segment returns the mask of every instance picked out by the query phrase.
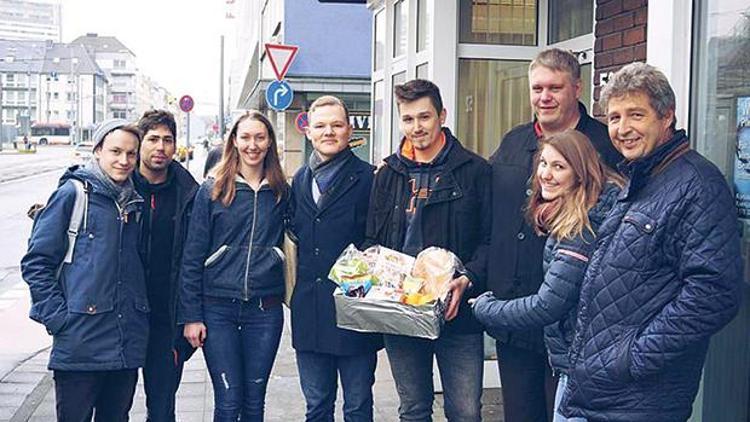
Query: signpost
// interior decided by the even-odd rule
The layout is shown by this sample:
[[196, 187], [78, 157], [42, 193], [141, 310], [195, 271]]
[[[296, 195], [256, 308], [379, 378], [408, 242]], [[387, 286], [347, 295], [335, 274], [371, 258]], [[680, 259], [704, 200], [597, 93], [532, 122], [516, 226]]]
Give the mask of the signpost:
[[186, 131], [186, 169], [189, 170], [190, 156], [190, 113], [194, 106], [194, 102], [193, 98], [189, 95], [183, 95], [179, 101], [179, 106], [182, 111], [186, 113], [186, 122], [187, 126]]
[[309, 124], [308, 113], [303, 111], [298, 114], [295, 119], [295, 127], [298, 132], [303, 135], [307, 134], [306, 133], [306, 129]]
[[290, 85], [284, 79], [298, 51], [298, 46], [265, 43], [265, 48], [267, 56], [276, 77], [276, 80], [270, 83], [266, 90], [266, 103], [273, 109], [277, 111], [285, 111], [291, 104], [294, 97], [294, 93]]

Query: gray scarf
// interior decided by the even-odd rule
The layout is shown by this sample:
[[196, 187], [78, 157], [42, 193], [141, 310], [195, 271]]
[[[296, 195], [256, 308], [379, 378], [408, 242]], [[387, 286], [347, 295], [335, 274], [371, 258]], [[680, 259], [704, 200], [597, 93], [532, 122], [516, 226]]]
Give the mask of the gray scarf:
[[350, 149], [346, 148], [327, 161], [322, 161], [316, 150], [312, 152], [309, 158], [308, 163], [315, 181], [321, 194], [324, 195], [335, 180], [338, 173], [350, 159], [354, 155]]
[[90, 172], [99, 182], [108, 195], [116, 199], [116, 201], [123, 214], [127, 214], [133, 211], [138, 211], [139, 204], [143, 202], [143, 198], [136, 192], [131, 175], [124, 183], [120, 184], [115, 183], [104, 171], [100, 166], [97, 158], [92, 158], [86, 164], [84, 168]]

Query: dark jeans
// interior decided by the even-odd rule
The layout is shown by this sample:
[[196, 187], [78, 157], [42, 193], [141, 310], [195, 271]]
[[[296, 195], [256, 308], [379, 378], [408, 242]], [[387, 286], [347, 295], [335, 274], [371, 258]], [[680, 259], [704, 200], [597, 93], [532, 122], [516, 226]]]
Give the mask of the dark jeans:
[[553, 376], [546, 354], [541, 354], [525, 349], [497, 342], [496, 344], [498, 359], [498, 364], [501, 381], [505, 420], [507, 422], [551, 422], [554, 414], [554, 402], [557, 383], [557, 378]]
[[236, 421], [241, 414], [243, 422], [263, 420], [266, 388], [278, 348], [283, 326], [283, 313], [280, 300], [267, 308], [262, 307], [258, 298], [246, 302], [234, 299], [204, 298], [204, 322], [207, 328], [206, 338], [203, 348], [214, 391], [214, 421]]
[[373, 403], [372, 386], [375, 380], [374, 373], [377, 362], [377, 354], [373, 352], [350, 356], [338, 356], [324, 353], [304, 352], [296, 352], [301, 387], [306, 401], [306, 421], [334, 421], [334, 409], [337, 393], [338, 377], [340, 376], [343, 392], [344, 403], [343, 408], [344, 420], [348, 422], [373, 421]]
[[144, 389], [146, 394], [147, 422], [175, 422], [175, 396], [181, 380], [184, 364], [192, 355], [195, 351], [182, 334], [182, 327], [175, 328], [165, 324], [152, 322], [150, 327], [146, 363], [142, 371], [144, 380]]
[[128, 414], [132, 405], [138, 377], [138, 369], [129, 369], [125, 370], [105, 371], [68, 371], [54, 370], [53, 375], [55, 385], [57, 420], [61, 422], [87, 422], [92, 420], [92, 414], [97, 422], [113, 422], [128, 421]]
[[445, 415], [449, 421], [472, 422], [481, 421], [481, 402], [483, 371], [483, 339], [481, 334], [451, 334], [445, 333], [436, 340], [430, 340], [403, 336], [385, 335], [385, 345], [400, 401], [399, 414], [401, 421], [431, 421], [434, 391], [433, 378], [433, 356], [436, 357], [443, 389], [445, 405]]

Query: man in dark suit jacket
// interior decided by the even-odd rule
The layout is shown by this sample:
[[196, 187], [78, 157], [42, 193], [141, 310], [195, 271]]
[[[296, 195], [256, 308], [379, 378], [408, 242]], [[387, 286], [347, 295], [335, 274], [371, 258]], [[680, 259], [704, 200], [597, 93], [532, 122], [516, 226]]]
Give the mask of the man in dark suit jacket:
[[[516, 127], [505, 135], [498, 149], [490, 158], [492, 169], [493, 225], [487, 264], [487, 286], [498, 298], [511, 299], [536, 293], [543, 281], [542, 256], [545, 238], [536, 235], [524, 218], [524, 212], [530, 190], [528, 184], [539, 139], [573, 128], [588, 136], [606, 164], [613, 168], [622, 158], [610, 142], [606, 126], [589, 116], [584, 106], [579, 100], [582, 90], [579, 62], [572, 53], [558, 49], [542, 51], [532, 62], [529, 69], [530, 97], [535, 117], [533, 121]], [[550, 369], [543, 341], [542, 329], [528, 331], [494, 331], [489, 334], [497, 339], [498, 362], [503, 390], [505, 422], [540, 422], [552, 420], [552, 410], [557, 382]]]

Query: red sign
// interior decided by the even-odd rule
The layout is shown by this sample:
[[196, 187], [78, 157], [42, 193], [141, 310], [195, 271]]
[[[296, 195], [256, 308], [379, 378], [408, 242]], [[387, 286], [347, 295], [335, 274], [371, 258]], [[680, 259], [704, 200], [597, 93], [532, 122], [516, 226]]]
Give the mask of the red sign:
[[194, 106], [194, 102], [191, 96], [187, 95], [184, 95], [180, 98], [179, 102], [179, 106], [182, 111], [188, 113], [192, 110]]
[[309, 124], [308, 116], [307, 112], [301, 112], [296, 116], [295, 121], [295, 127], [296, 129], [299, 133], [304, 135]]
[[298, 46], [265, 43], [266, 52], [274, 72], [277, 80], [281, 81], [288, 71], [291, 64], [296, 56], [298, 50]]

